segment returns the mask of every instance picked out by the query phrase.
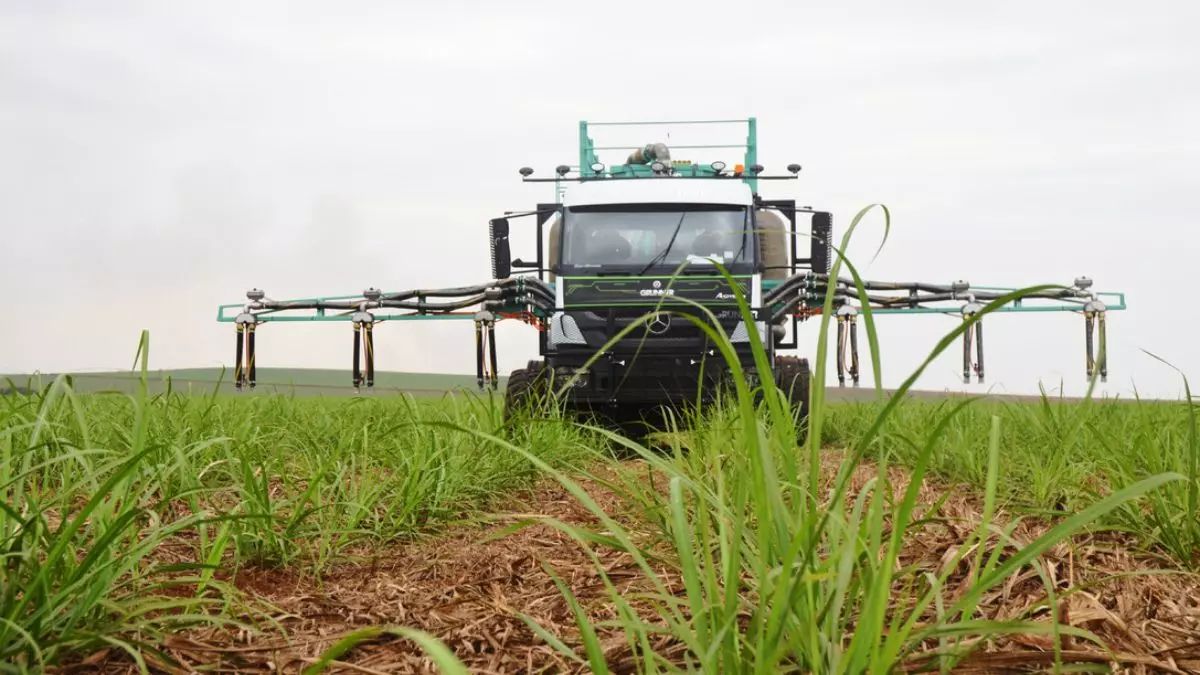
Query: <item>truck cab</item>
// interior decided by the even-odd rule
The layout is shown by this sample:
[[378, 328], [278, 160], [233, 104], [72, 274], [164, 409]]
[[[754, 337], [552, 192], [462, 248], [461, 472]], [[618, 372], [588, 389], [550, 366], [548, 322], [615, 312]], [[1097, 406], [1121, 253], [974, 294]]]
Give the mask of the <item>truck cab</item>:
[[[544, 354], [546, 366], [560, 382], [575, 376], [570, 396], [587, 407], [642, 408], [708, 399], [730, 371], [708, 335], [687, 317], [691, 316], [710, 324], [709, 310], [736, 347], [745, 367], [753, 365], [748, 331], [742, 321], [734, 288], [714, 263], [718, 262], [730, 273], [752, 310], [760, 309], [762, 276], [758, 242], [754, 236], [753, 194], [742, 182], [636, 180], [586, 182], [567, 189], [550, 230], [550, 249], [559, 253], [551, 263], [556, 302], [555, 313], [550, 317]], [[773, 356], [773, 343], [768, 339], [764, 344]]]
[[[512, 410], [551, 381], [556, 392], [567, 384], [566, 405], [626, 421], [660, 408], [704, 404], [732, 382], [731, 366], [696, 319], [726, 334], [753, 386], [764, 380], [785, 378], [803, 415], [807, 408], [808, 360], [779, 355], [778, 350], [795, 347], [795, 316], [779, 316], [763, 305], [764, 292], [804, 266], [828, 269], [828, 218], [813, 231], [822, 235], [811, 259], [796, 258], [795, 200], [765, 200], [755, 191], [763, 169], [752, 160], [756, 158], [752, 119], [744, 162], [730, 168], [720, 161], [707, 164], [673, 160], [666, 144], [656, 143], [633, 149], [624, 162], [608, 168], [598, 160], [585, 123], [581, 123], [580, 167], [574, 178], [572, 166], [559, 166], [553, 179], [532, 179], [533, 169], [520, 170], [526, 181], [554, 181], [558, 200], [523, 215], [536, 215], [538, 250], [536, 262], [510, 261], [507, 244], [508, 218], [492, 220], [493, 275], [505, 279], [515, 267], [532, 269], [554, 292], [554, 309], [544, 319], [538, 358], [510, 375], [505, 409]], [[757, 374], [751, 340], [758, 339], [774, 371]], [[739, 294], [755, 316], [753, 329], [744, 322], [738, 301]], [[789, 165], [790, 175], [773, 178], [794, 178], [800, 167]], [[792, 321], [791, 343], [786, 339], [788, 319]]]

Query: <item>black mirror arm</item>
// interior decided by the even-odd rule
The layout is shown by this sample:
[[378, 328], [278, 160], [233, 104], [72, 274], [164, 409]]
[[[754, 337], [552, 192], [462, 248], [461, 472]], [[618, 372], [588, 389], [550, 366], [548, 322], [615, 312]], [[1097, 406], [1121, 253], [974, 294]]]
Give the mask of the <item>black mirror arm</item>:
[[549, 268], [541, 267], [535, 262], [526, 262], [520, 259], [514, 259], [511, 264], [512, 268], [517, 269], [529, 270], [537, 272], [554, 272], [555, 270]]
[[512, 266], [515, 268], [540, 269], [544, 269], [548, 271], [554, 271], [549, 268], [540, 268], [538, 263], [535, 261], [524, 261], [520, 258], [512, 260]]

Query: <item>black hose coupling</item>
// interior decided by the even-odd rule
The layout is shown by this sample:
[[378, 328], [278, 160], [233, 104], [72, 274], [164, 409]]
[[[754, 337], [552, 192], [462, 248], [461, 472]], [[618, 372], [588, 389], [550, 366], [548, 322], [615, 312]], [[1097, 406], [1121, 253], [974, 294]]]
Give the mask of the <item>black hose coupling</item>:
[[[356, 393], [360, 391], [360, 387], [365, 383], [368, 389], [372, 389], [374, 384], [375, 365], [373, 335], [374, 315], [366, 311], [357, 311], [351, 317], [353, 324], [353, 352], [352, 383]], [[365, 356], [365, 378], [361, 368], [364, 354]]]
[[[964, 322], [968, 322], [964, 332], [963, 355], [963, 373], [964, 383], [970, 384], [972, 372], [976, 375], [978, 383], [984, 383], [984, 351], [983, 342], [982, 319], [975, 320], [976, 315], [984, 309], [981, 304], [972, 299], [961, 308]], [[976, 348], [976, 359], [972, 364], [972, 344], [974, 340]]]
[[258, 322], [255, 316], [248, 312], [242, 312], [235, 319], [237, 337], [234, 380], [236, 389], [240, 391], [247, 382], [251, 390], [256, 386], [255, 338], [255, 330]]
[[[1087, 376], [1090, 381], [1098, 367], [1100, 382], [1107, 382], [1107, 372], [1106, 305], [1098, 299], [1093, 298], [1084, 305], [1086, 360]], [[1098, 350], [1094, 350], [1093, 333], [1098, 343]]]
[[[846, 302], [840, 306], [834, 315], [838, 325], [838, 345], [837, 366], [839, 386], [845, 386], [845, 373], [848, 369], [854, 387], [858, 387], [860, 379], [857, 334], [857, 322], [858, 308]], [[848, 365], [846, 362], [847, 341], [849, 343], [850, 361]]]
[[[477, 374], [477, 384], [480, 390], [484, 390], [486, 384], [490, 383], [492, 390], [498, 389], [497, 354], [495, 338], [495, 328], [496, 316], [492, 311], [485, 309], [474, 314]], [[488, 357], [488, 363], [485, 368], [485, 350]]]

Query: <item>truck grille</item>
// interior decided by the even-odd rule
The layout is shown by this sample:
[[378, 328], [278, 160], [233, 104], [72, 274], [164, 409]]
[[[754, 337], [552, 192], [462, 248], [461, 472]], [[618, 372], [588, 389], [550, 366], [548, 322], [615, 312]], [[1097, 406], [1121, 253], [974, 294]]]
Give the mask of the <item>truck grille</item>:
[[[671, 343], [680, 344], [684, 342], [693, 342], [707, 339], [707, 334], [686, 317], [664, 314], [660, 322], [651, 321], [646, 327], [636, 329], [627, 336], [626, 340], [640, 340], [645, 336], [664, 346]], [[648, 312], [644, 309], [615, 308], [603, 311], [588, 311], [584, 313], [587, 328], [601, 328], [609, 338], [637, 321]]]

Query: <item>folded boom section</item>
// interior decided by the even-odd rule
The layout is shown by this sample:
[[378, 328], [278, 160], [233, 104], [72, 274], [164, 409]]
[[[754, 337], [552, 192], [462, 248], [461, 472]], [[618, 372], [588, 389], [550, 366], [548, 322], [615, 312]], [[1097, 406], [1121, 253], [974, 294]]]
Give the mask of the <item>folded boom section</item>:
[[[1090, 379], [1097, 370], [1101, 381], [1106, 381], [1106, 312], [1125, 309], [1124, 293], [1095, 293], [1090, 279], [1081, 276], [1071, 285], [1027, 291], [1012, 299], [1018, 288], [974, 287], [963, 280], [945, 284], [864, 280], [865, 298], [860, 295], [853, 279], [806, 271], [776, 282], [764, 281], [761, 306], [749, 306], [757, 320], [776, 326], [795, 316], [802, 321], [819, 315], [832, 287], [834, 318], [837, 326], [838, 380], [843, 385], [848, 374], [855, 386], [859, 383], [857, 322], [865, 306], [874, 315], [909, 314], [956, 314], [973, 323], [963, 335], [963, 377], [968, 383], [973, 373], [981, 383], [984, 379], [982, 322], [978, 316], [989, 302], [1009, 298], [991, 312], [1075, 312], [1084, 315], [1087, 373]], [[247, 303], [221, 305], [217, 321], [235, 323], [237, 332], [235, 387], [256, 387], [255, 331], [265, 323], [299, 321], [343, 321], [352, 323], [354, 339], [352, 385], [373, 387], [375, 365], [374, 326], [389, 321], [426, 320], [469, 320], [474, 322], [477, 385], [497, 387], [495, 323], [505, 320], [519, 320], [543, 332], [549, 329], [551, 316], [565, 310], [556, 299], [556, 285], [528, 274], [468, 286], [385, 292], [371, 287], [360, 295], [273, 301], [257, 288], [247, 292]], [[649, 316], [659, 310], [690, 308], [666, 294], [631, 305]]]

